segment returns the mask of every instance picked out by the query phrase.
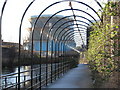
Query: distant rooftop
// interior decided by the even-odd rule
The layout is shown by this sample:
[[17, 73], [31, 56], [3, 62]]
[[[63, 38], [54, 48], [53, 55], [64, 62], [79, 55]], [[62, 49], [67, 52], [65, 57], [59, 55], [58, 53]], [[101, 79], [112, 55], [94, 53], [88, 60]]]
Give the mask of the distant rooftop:
[[[40, 17], [49, 17], [53, 15], [51, 14], [45, 14]], [[35, 18], [39, 16], [38, 15], [35, 15], [31, 16], [31, 18]], [[55, 15], [55, 17], [65, 17], [62, 15]]]

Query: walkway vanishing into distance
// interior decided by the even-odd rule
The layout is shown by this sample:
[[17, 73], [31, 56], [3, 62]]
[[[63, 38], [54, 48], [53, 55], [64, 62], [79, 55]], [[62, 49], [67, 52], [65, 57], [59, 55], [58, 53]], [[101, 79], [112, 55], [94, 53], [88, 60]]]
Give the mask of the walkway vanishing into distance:
[[[1, 10], [0, 23], [0, 34], [1, 34], [1, 30], [6, 27], [7, 24], [6, 20], [9, 20], [10, 24], [14, 22], [14, 24], [19, 22], [19, 24], [16, 30], [17, 31], [18, 29], [18, 37], [17, 37], [19, 42], [16, 44], [12, 43], [13, 47], [15, 45], [17, 46], [12, 48], [8, 47], [2, 47], [0, 46], [0, 56], [2, 52], [2, 50], [1, 52], [2, 48], [7, 49], [12, 56], [16, 55], [15, 58], [16, 60], [11, 59], [10, 63], [12, 62], [12, 64], [9, 64], [8, 61], [6, 61], [9, 66], [14, 66], [16, 71], [8, 74], [2, 75], [0, 77], [2, 84], [0, 82], [0, 89], [10, 90], [14, 89], [18, 90], [22, 89], [29, 90], [38, 90], [44, 87], [53, 88], [88, 88], [92, 87], [92, 82], [88, 65], [82, 64], [78, 64], [78, 60], [80, 56], [80, 50], [75, 50], [76, 47], [75, 42], [80, 43], [81, 41], [82, 47], [82, 51], [86, 50], [86, 43], [88, 43], [87, 38], [88, 36], [89, 38], [89, 31], [88, 29], [95, 24], [93, 23], [98, 21], [102, 22], [102, 17], [98, 14], [96, 9], [91, 3], [87, 3], [82, 0], [60, 0], [62, 1], [51, 0], [45, 1], [47, 0], [28, 0], [28, 2], [22, 2], [22, 4], [20, 4], [21, 8], [16, 8], [16, 3], [15, 5], [14, 3], [9, 0], [3, 0], [3, 5], [0, 6]], [[30, 29], [28, 26], [29, 34], [29, 36], [24, 36], [29, 38], [28, 39], [23, 41], [27, 41], [22, 45], [22, 40], [23, 28], [24, 20], [26, 20], [26, 16], [30, 13], [31, 19], [29, 19], [31, 25]], [[20, 15], [20, 19], [19, 21], [17, 16], [13, 18], [17, 18], [17, 19], [16, 19], [12, 21], [11, 18], [10, 14], [17, 15], [15, 14], [22, 10], [21, 9], [23, 9], [22, 13]], [[3, 16], [11, 4], [12, 2], [14, 5], [10, 6], [17, 9], [18, 9], [16, 13], [14, 10], [15, 9], [13, 9], [7, 13], [9, 17]], [[99, 8], [102, 13], [102, 8], [101, 4], [97, 0], [93, 0], [94, 5], [95, 3]], [[2, 41], [1, 36], [5, 36], [6, 35], [1, 35], [0, 38], [0, 45], [1, 43]], [[4, 60], [8, 55], [4, 55], [5, 52], [3, 52]], [[36, 14], [35, 11], [39, 11], [37, 12], [38, 16], [32, 14]], [[36, 9], [34, 10], [32, 6], [36, 6]], [[51, 15], [47, 16], [44, 14], [48, 14], [51, 13]], [[11, 30], [9, 27], [8, 31], [11, 31], [13, 28], [13, 26]], [[41, 1], [44, 1], [43, 6], [41, 2]], [[78, 65], [78, 68], [73, 66]], [[15, 54], [11, 53], [13, 50]], [[0, 58], [0, 63], [2, 63], [2, 61]], [[57, 11], [53, 10], [53, 8], [57, 10]], [[50, 2], [50, 1], [54, 1], [55, 2]], [[85, 7], [85, 9], [83, 8], [81, 7]], [[42, 8], [42, 10], [39, 9]], [[77, 7], [75, 6], [78, 5]], [[31, 16], [36, 16], [34, 17]], [[77, 37], [76, 39], [74, 38]], [[5, 45], [8, 46], [10, 45]]]
[[89, 69], [87, 64], [78, 64], [78, 66], [74, 68], [73, 68], [70, 70], [63, 76], [51, 85], [49, 86], [48, 86], [48, 90], [49, 90], [49, 88], [64, 88], [62, 89], [67, 88], [92, 88], [92, 82], [91, 73]]

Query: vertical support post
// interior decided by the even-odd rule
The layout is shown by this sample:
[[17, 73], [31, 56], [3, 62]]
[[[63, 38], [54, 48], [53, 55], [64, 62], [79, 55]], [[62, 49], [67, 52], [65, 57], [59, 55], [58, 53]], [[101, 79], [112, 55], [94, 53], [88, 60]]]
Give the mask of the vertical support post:
[[[48, 83], [48, 41], [47, 39], [46, 46], [46, 87]], [[47, 37], [48, 39], [48, 34]]]
[[1, 16], [0, 19], [0, 90], [2, 90], [2, 76], [1, 78], [2, 74], [2, 43], [1, 36], [2, 38], [1, 31]]
[[24, 89], [25, 87], [25, 83], [26, 85], [25, 79], [26, 81], [26, 75], [24, 75]]
[[64, 53], [65, 57], [65, 61], [64, 59], [65, 63], [65, 68], [64, 66], [65, 70], [64, 70], [66, 74], [67, 66], [66, 68], [67, 62], [66, 51], [66, 44], [65, 46], [64, 51], [65, 55]]
[[36, 73], [36, 84], [37, 82], [37, 77], [38, 77]]
[[0, 90], [2, 90], [2, 36], [1, 32], [2, 28], [2, 18], [5, 6], [7, 2], [7, 0], [5, 0], [5, 1], [2, 7], [0, 18]]
[[[119, 15], [120, 11], [120, 0], [113, 0], [114, 2], [114, 3], [118, 6], [111, 9], [116, 12], [116, 16], [111, 16], [111, 25], [117, 25], [118, 27], [119, 28], [114, 28], [115, 31], [117, 31], [117, 35], [114, 37], [118, 38], [111, 42], [112, 43], [113, 42], [117, 45], [113, 47], [115, 48], [110, 47], [112, 48], [110, 49], [113, 49], [115, 53], [117, 56], [115, 57], [114, 58], [115, 65], [117, 65], [118, 72], [118, 76], [115, 78], [118, 78], [116, 82], [118, 83], [117, 88], [120, 88], [120, 77], [119, 79], [120, 75], [119, 73], [120, 65], [120, 38], [119, 40], [120, 36], [120, 13]], [[111, 51], [112, 51], [113, 50], [111, 50]], [[116, 62], [117, 62], [117, 63], [116, 64]]]
[[7, 77], [5, 77], [5, 89], [7, 86]]
[[33, 42], [34, 44], [33, 40], [34, 34], [32, 38], [32, 42], [31, 55], [31, 90], [33, 89], [33, 49], [34, 47]]
[[52, 63], [53, 59], [52, 61], [53, 57], [53, 39], [51, 42], [51, 83], [52, 83], [53, 71], [53, 65]]
[[61, 76], [63, 72], [62, 67], [63, 55], [62, 57], [63, 52], [62, 49], [63, 51], [62, 43], [61, 41], [61, 60], [60, 58], [61, 62], [60, 60], [61, 66], [60, 65], [61, 74]]
[[[119, 40], [119, 33], [120, 35], [119, 31], [119, 27], [118, 29], [113, 29], [116, 30], [118, 33], [116, 36], [118, 39], [117, 39], [113, 41], [116, 45], [114, 48], [115, 54], [118, 56], [114, 57], [114, 65], [117, 61], [118, 63], [117, 62], [118, 66], [117, 65], [119, 71], [119, 51], [120, 53], [119, 45], [120, 41]], [[118, 20], [120, 20], [119, 16], [111, 16], [111, 25], [119, 25], [118, 21], [119, 22]], [[119, 80], [115, 81], [119, 83], [120, 82], [119, 79], [119, 73], [118, 75], [118, 79]], [[118, 86], [119, 88], [119, 85]]]
[[17, 90], [17, 82], [18, 84], [17, 79], [18, 77], [16, 75], [16, 90]]
[[64, 69], [63, 71], [64, 63], [64, 43], [62, 41], [62, 68], [61, 66], [62, 70], [62, 76], [63, 74]]
[[57, 61], [56, 57], [57, 59], [57, 52], [56, 54], [57, 50], [57, 45], [56, 44], [57, 42], [55, 40], [55, 81], [56, 79], [56, 75], [57, 71], [56, 73], [57, 66], [56, 68], [57, 64], [56, 66]]
[[42, 61], [41, 57], [42, 58], [41, 56], [42, 52], [41, 54], [42, 46], [42, 41], [40, 39], [40, 61], [39, 68], [40, 66], [39, 76], [39, 80], [40, 84], [39, 85], [39, 89], [41, 90], [42, 82], [41, 83], [42, 79], [42, 75], [41, 77], [42, 74], [42, 70], [41, 72], [42, 66], [41, 59]]
[[60, 51], [59, 50], [60, 46], [60, 42], [59, 40], [57, 48], [58, 52], [57, 55], [58, 53], [58, 61], [57, 59], [58, 63], [58, 71], [57, 69], [58, 79], [59, 77], [59, 57], [60, 59], [59, 55]]
[[58, 78], [60, 78], [61, 70], [61, 41], [59, 41], [58, 46], [58, 58], [59, 56], [58, 60], [59, 64], [58, 65]]
[[63, 44], [63, 75], [65, 73], [65, 69], [64, 65], [65, 59], [65, 44]]

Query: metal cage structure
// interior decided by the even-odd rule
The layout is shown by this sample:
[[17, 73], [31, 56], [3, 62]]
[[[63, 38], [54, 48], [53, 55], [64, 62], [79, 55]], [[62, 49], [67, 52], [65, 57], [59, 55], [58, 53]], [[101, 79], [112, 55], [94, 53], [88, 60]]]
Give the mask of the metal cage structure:
[[[25, 9], [22, 15], [19, 26], [19, 45], [17, 55], [17, 72], [4, 75], [1, 75], [0, 78], [2, 80], [2, 84], [0, 84], [0, 88], [5, 90], [14, 89], [19, 90], [23, 89], [28, 90], [37, 90], [45, 87], [54, 82], [72, 68], [77, 65], [77, 61], [79, 57], [79, 53], [75, 52], [67, 46], [74, 46], [76, 33], [76, 30], [78, 34], [82, 41], [83, 45], [85, 44], [83, 38], [81, 34], [81, 31], [87, 30], [91, 25], [95, 25], [93, 23], [98, 21], [93, 15], [86, 11], [79, 8], [75, 9], [72, 5], [72, 3], [77, 3], [81, 5], [83, 5], [93, 11], [97, 16], [102, 23], [102, 17], [98, 14], [96, 10], [89, 5], [83, 2], [75, 0], [64, 0], [53, 3], [48, 6], [44, 9], [40, 11], [35, 20], [31, 28], [31, 39], [29, 43], [30, 47], [30, 49], [25, 51], [26, 50], [22, 50], [21, 38], [22, 27], [25, 16], [30, 8], [36, 0], [32, 0]], [[39, 42], [39, 49], [37, 54], [34, 49], [35, 43], [34, 44], [35, 29], [38, 24], [38, 22], [40, 18], [44, 13], [46, 11], [50, 8], [64, 2], [67, 2], [70, 8], [66, 8], [50, 15], [47, 19], [43, 24], [43, 25], [39, 31]], [[47, 30], [47, 34], [44, 34], [45, 29], [49, 23], [50, 20], [53, 19], [57, 15], [62, 12], [68, 12], [66, 11], [71, 11], [73, 15], [69, 15], [61, 17], [52, 24], [51, 27]], [[0, 22], [0, 30], [2, 30], [2, 25], [4, 13], [6, 7], [9, 0], [5, 0], [2, 7], [1, 11]], [[21, 68], [24, 63], [29, 63], [29, 70], [27, 70], [21, 71]], [[43, 34], [46, 38], [46, 44], [44, 44], [45, 50], [45, 57], [42, 56], [43, 50], [43, 44], [44, 40], [43, 39]], [[75, 11], [84, 13], [85, 14], [92, 18], [90, 19], [84, 16], [75, 14]], [[100, 8], [102, 13], [102, 7], [100, 4], [97, 0], [92, 0], [97, 3]], [[63, 21], [68, 18], [69, 20], [67, 21]], [[86, 22], [81, 19], [83, 19], [89, 22]], [[14, 82], [9, 82], [9, 80], [11, 80]], [[53, 30], [54, 27], [56, 27], [54, 31]], [[62, 21], [64, 22], [60, 24], [59, 22], [63, 22]], [[35, 66], [36, 64], [37, 62], [37, 66]]]

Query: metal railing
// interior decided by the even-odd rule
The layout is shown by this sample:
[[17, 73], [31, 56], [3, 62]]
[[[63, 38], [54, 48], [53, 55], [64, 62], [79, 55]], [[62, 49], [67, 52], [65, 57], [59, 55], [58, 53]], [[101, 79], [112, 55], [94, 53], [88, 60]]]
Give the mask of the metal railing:
[[[31, 81], [30, 83], [31, 79], [32, 79], [34, 84], [33, 85], [32, 87], [35, 89], [36, 88], [44, 87], [53, 82], [58, 78], [60, 77], [66, 72], [73, 67], [73, 62], [74, 61], [70, 60], [71, 59], [67, 57], [66, 60], [62, 60], [61, 62], [52, 64], [52, 68], [51, 69], [51, 64], [48, 64], [47, 66], [47, 70], [44, 69], [46, 69], [46, 65], [45, 64], [41, 66], [43, 67], [39, 68], [35, 68], [31, 70], [27, 70], [20, 72], [21, 76], [20, 77], [20, 83], [18, 81], [18, 73], [12, 73], [4, 75], [2, 75], [2, 89], [7, 89], [5, 90], [9, 89], [7, 90], [11, 89], [9, 88], [16, 89], [18, 88], [18, 85], [19, 83], [21, 88], [27, 89], [31, 88], [31, 83], [30, 85]], [[34, 74], [34, 76], [35, 77], [31, 78], [30, 74], [32, 70]], [[43, 71], [42, 72], [41, 75], [39, 74], [39, 70]], [[25, 73], [28, 73], [28, 75], [25, 75]], [[41, 78], [41, 81], [39, 81], [39, 78]], [[38, 85], [41, 83], [41, 86]], [[47, 74], [47, 78], [46, 76]], [[36, 72], [38, 73], [35, 73]]]
[[[16, 56], [17, 58], [17, 72], [3, 75], [0, 76], [0, 79], [2, 79], [2, 85], [0, 86], [1, 88], [6, 90], [13, 89], [19, 90], [22, 88], [26, 90], [40, 89], [43, 87], [44, 87], [55, 81], [55, 80], [59, 78], [70, 69], [76, 66], [78, 57], [79, 57], [79, 54], [68, 54], [72, 52], [72, 50], [67, 50], [67, 45], [69, 45], [69, 41], [71, 41], [73, 43], [75, 42], [74, 37], [74, 29], [77, 28], [80, 34], [81, 39], [82, 37], [80, 31], [80, 29], [88, 29], [86, 28], [90, 26], [90, 24], [95, 24], [91, 21], [94, 20], [96, 23], [97, 21], [93, 15], [88, 12], [84, 10], [72, 8], [72, 1], [73, 3], [77, 3], [85, 6], [94, 12], [100, 20], [102, 23], [102, 19], [100, 16], [96, 11], [96, 10], [89, 5], [83, 2], [74, 0], [64, 0], [56, 2], [51, 4], [40, 12], [38, 16], [33, 20], [34, 22], [31, 26], [31, 33], [29, 43], [30, 49], [29, 47], [27, 58], [23, 57], [25, 53], [24, 52], [26, 51], [22, 50], [21, 40], [21, 36], [22, 26], [24, 19], [25, 16], [29, 10], [29, 8], [33, 5], [36, 0], [33, 0], [29, 2], [28, 6], [25, 8], [20, 21], [19, 29], [19, 36], [18, 34], [19, 40], [18, 47]], [[71, 5], [71, 8], [67, 9], [60, 10], [56, 12], [52, 15], [47, 18], [45, 22], [43, 22], [43, 26], [42, 26], [37, 34], [39, 33], [39, 41], [38, 39], [39, 45], [39, 49], [40, 50], [36, 51], [38, 56], [39, 57], [35, 58], [34, 46], [35, 38], [36, 31], [35, 33], [36, 26], [38, 26], [42, 24], [38, 23], [42, 16], [45, 11], [50, 8], [56, 5], [56, 6], [59, 4], [66, 2], [67, 2], [70, 7]], [[57, 20], [49, 26], [50, 22], [57, 14], [62, 13], [67, 11], [72, 12], [73, 15], [72, 15], [61, 17]], [[0, 32], [1, 30], [1, 29], [3, 18], [5, 8], [9, 0], [5, 0], [2, 7], [1, 11], [0, 22]], [[91, 18], [92, 19], [89, 19], [85, 17], [77, 15], [75, 15], [74, 11], [80, 12], [85, 14]], [[22, 65], [27, 64], [28, 62], [30, 67], [28, 70], [24, 70], [22, 71], [20, 70]], [[46, 44], [44, 45], [46, 50], [43, 50], [43, 42], [45, 41], [43, 37], [44, 36], [46, 36]], [[82, 19], [85, 19], [86, 21], [79, 20], [78, 21], [76, 17], [78, 17]], [[97, 0], [94, 0], [98, 5], [102, 8], [100, 4]], [[50, 29], [47, 28], [47, 34], [44, 32], [48, 26], [50, 27], [48, 28]], [[34, 65], [36, 65], [35, 61], [37, 61], [37, 67], [34, 67]], [[49, 43], [51, 44], [51, 48], [49, 47]], [[78, 24], [78, 22], [82, 23], [83, 24]], [[82, 38], [82, 43], [84, 43], [83, 40]], [[44, 51], [45, 53], [45, 54], [43, 58]], [[76, 22], [74, 25], [73, 23], [76, 21]], [[90, 22], [90, 23], [85, 22], [88, 21]], [[73, 27], [76, 25], [78, 27]], [[50, 54], [49, 56], [49, 52], [51, 52]], [[82, 27], [84, 26], [85, 28]], [[25, 61], [26, 63], [23, 62]]]

